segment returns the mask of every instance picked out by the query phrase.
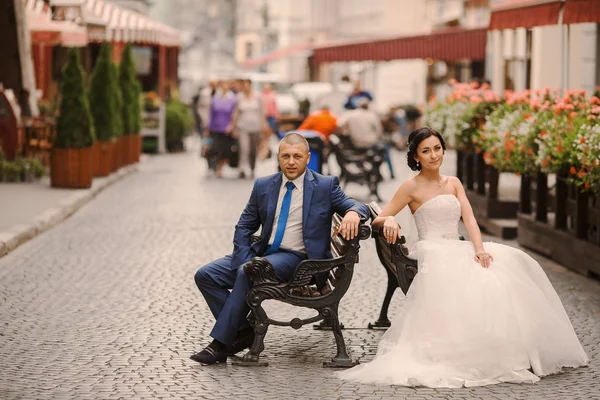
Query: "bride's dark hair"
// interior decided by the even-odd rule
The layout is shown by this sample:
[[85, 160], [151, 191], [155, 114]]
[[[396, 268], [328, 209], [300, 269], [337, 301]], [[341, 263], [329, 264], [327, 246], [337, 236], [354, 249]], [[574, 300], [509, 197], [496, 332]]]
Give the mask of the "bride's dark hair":
[[422, 127], [411, 132], [408, 139], [408, 143], [407, 148], [408, 148], [407, 159], [408, 166], [414, 171], [420, 171], [421, 167], [414, 158], [416, 154], [419, 143], [425, 139], [431, 136], [435, 136], [439, 139], [441, 144], [444, 151], [446, 150], [446, 145], [444, 140], [441, 134], [434, 130], [428, 127]]

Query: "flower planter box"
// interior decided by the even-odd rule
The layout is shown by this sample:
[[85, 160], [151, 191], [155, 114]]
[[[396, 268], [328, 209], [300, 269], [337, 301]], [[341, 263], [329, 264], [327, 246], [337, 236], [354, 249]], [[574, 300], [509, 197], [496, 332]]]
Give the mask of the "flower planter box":
[[140, 134], [132, 134], [134, 135], [130, 135], [130, 145], [131, 143], [130, 152], [130, 157], [131, 163], [138, 163], [140, 159], [140, 155], [142, 146], [142, 138]]
[[119, 167], [123, 167], [129, 165], [129, 135], [123, 135], [119, 138], [121, 153], [120, 151]]
[[123, 146], [121, 139], [121, 137], [114, 139], [114, 147], [112, 161], [112, 170], [113, 172], [119, 170], [122, 166], [121, 162], [122, 160], [121, 153], [124, 151]]
[[519, 201], [508, 201], [499, 199], [499, 173], [497, 169], [486, 164], [481, 154], [458, 151], [457, 166], [458, 176], [466, 187], [466, 194], [472, 206], [474, 214], [481, 228], [487, 232], [506, 239], [514, 239], [517, 234], [517, 223], [516, 218], [519, 205]]
[[141, 151], [141, 136], [138, 134], [132, 134], [123, 136], [125, 144], [124, 145], [124, 149], [126, 162], [125, 166], [139, 162], [139, 159]]
[[573, 185], [569, 185], [562, 177], [557, 178], [554, 197], [548, 189], [547, 179], [546, 175], [539, 173], [531, 183], [533, 195], [531, 201], [535, 205], [528, 210], [526, 206], [518, 215], [519, 244], [549, 257], [555, 261], [570, 269], [583, 274], [600, 276], [600, 196], [582, 192]]
[[110, 174], [113, 170], [113, 162], [115, 143], [114, 141], [97, 141], [94, 147], [94, 176], [104, 177]]
[[69, 149], [53, 148], [51, 160], [51, 186], [65, 188], [87, 188], [91, 187], [93, 178], [93, 147], [79, 149]]

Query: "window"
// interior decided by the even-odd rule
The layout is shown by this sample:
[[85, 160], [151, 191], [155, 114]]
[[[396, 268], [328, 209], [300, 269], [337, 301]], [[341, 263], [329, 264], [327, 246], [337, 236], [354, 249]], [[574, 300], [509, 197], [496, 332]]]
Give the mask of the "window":
[[252, 58], [253, 52], [253, 43], [251, 42], [245, 42], [245, 58], [248, 59]]

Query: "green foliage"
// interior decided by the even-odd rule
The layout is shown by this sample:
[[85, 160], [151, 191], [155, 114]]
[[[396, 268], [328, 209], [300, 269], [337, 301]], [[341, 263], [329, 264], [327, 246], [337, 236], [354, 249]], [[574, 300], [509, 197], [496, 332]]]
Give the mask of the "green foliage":
[[91, 79], [89, 96], [91, 112], [93, 117], [95, 130], [98, 140], [104, 141], [108, 141], [117, 136], [115, 119], [117, 111], [113, 88], [114, 84], [111, 71], [112, 65], [112, 46], [107, 42], [103, 42], [100, 53], [93, 71]]
[[34, 180], [32, 178], [39, 178], [44, 175], [45, 171], [44, 167], [41, 161], [37, 158], [32, 157], [28, 158], [18, 158], [13, 161], [9, 161], [4, 159], [0, 159], [0, 181], [15, 182]]
[[136, 120], [135, 116], [138, 115], [139, 120], [139, 105], [136, 104], [139, 97], [137, 93], [137, 87], [139, 84], [136, 79], [136, 75], [135, 66], [131, 49], [131, 45], [129, 42], [125, 47], [122, 53], [122, 61], [120, 66], [119, 85], [121, 89], [123, 100], [123, 106], [121, 110], [123, 129], [125, 134], [127, 135], [139, 132], [135, 130], [136, 126]]
[[95, 137], [92, 116], [90, 112], [88, 100], [84, 84], [85, 78], [79, 55], [79, 49], [70, 47], [67, 62], [62, 72], [62, 79], [60, 91], [62, 99], [60, 105], [60, 114], [57, 120], [57, 132], [54, 146], [58, 148], [86, 148], [92, 146], [95, 141]]
[[175, 143], [183, 139], [191, 130], [193, 126], [193, 119], [187, 106], [179, 101], [175, 100], [167, 104], [166, 115], [166, 140], [167, 144]]
[[112, 83], [111, 87], [114, 99], [116, 106], [116, 111], [114, 117], [115, 137], [121, 137], [124, 131], [123, 122], [123, 111], [124, 106], [123, 101], [123, 93], [119, 84], [118, 75], [119, 77], [119, 69], [117, 65], [111, 62], [111, 69]]
[[4, 160], [0, 162], [2, 164], [0, 168], [2, 171], [2, 179], [7, 182], [17, 182], [21, 181], [22, 165], [17, 162]]
[[132, 101], [132, 134], [140, 134], [142, 125], [141, 106], [141, 84], [136, 80], [135, 85], [134, 97]]

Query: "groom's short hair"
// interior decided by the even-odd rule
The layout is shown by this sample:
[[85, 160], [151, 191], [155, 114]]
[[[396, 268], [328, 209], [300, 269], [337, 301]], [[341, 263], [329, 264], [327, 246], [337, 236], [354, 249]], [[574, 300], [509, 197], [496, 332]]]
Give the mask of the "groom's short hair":
[[295, 131], [291, 131], [285, 135], [281, 140], [279, 144], [278, 151], [279, 154], [280, 148], [282, 143], [285, 143], [290, 145], [303, 144], [306, 146], [306, 151], [309, 152], [310, 150], [309, 144], [305, 137]]

